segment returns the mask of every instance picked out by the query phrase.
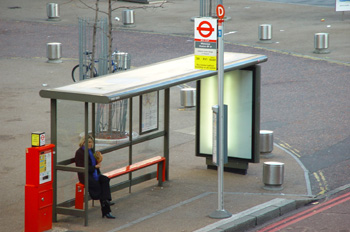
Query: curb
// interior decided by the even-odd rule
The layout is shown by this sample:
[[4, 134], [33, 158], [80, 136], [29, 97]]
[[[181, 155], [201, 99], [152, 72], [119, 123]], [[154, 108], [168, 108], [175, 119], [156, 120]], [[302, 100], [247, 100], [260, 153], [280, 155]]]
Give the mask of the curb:
[[234, 215], [230, 218], [222, 220], [201, 229], [195, 232], [239, 232], [248, 230], [265, 223], [271, 220], [304, 206], [316, 201], [318, 201], [335, 194], [350, 188], [350, 184], [348, 184], [333, 190], [326, 194], [318, 197], [311, 197], [307, 199], [300, 199], [294, 200], [277, 198], [270, 201]]
[[208, 226], [196, 231], [197, 232], [239, 232], [251, 229], [259, 225], [261, 225], [271, 220], [281, 216], [296, 209], [300, 207], [308, 204], [316, 200], [315, 199], [295, 200], [277, 198], [270, 201], [234, 215], [230, 218], [222, 220]]

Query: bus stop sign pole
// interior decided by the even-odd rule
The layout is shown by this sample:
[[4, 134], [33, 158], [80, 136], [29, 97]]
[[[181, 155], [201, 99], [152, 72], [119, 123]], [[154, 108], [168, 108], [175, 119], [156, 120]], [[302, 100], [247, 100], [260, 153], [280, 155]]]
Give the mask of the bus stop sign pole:
[[224, 125], [224, 103], [223, 99], [224, 93], [224, 45], [223, 41], [224, 23], [225, 8], [220, 4], [216, 7], [216, 12], [219, 19], [218, 22], [218, 83], [218, 94], [219, 116], [219, 127], [218, 134], [220, 134], [216, 137], [220, 139], [217, 142], [219, 148], [218, 151], [219, 155], [218, 166], [218, 209], [209, 215], [209, 217], [217, 219], [227, 218], [232, 216], [232, 214], [228, 212], [224, 209], [223, 189], [223, 181], [224, 159], [224, 152], [228, 149], [224, 149], [224, 126], [226, 127], [228, 125]]

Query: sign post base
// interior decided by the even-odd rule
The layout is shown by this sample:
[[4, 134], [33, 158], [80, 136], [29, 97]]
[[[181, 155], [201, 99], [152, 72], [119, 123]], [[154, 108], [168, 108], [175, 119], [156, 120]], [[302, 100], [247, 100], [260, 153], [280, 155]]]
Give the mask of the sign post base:
[[217, 210], [210, 214], [209, 217], [215, 219], [221, 219], [228, 218], [232, 216], [232, 214], [223, 209], [224, 210]]

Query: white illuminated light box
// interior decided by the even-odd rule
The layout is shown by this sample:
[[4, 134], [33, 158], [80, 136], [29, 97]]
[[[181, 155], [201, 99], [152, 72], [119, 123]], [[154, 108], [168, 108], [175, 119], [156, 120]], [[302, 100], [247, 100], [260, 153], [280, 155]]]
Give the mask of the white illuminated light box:
[[[229, 160], [238, 159], [250, 162], [259, 162], [259, 148], [257, 144], [259, 138], [260, 102], [260, 66], [252, 66], [252, 67], [244, 69], [225, 72], [224, 77], [224, 103], [227, 107], [228, 114], [227, 119], [227, 153]], [[212, 106], [218, 104], [218, 84], [217, 75], [202, 79], [197, 82], [197, 96], [198, 100], [197, 105], [197, 131], [196, 135], [197, 149], [196, 156], [212, 157], [213, 140], [212, 135], [213, 131], [212, 120]]]

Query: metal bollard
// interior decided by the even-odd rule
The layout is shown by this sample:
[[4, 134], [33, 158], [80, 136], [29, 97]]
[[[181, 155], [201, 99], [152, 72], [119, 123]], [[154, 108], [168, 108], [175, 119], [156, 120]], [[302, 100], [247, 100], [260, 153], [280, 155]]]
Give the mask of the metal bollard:
[[264, 186], [263, 188], [267, 190], [281, 190], [283, 189], [282, 185], [284, 180], [284, 163], [278, 162], [264, 162], [263, 167], [263, 180]]
[[47, 12], [48, 20], [51, 21], [56, 21], [60, 20], [59, 17], [60, 17], [59, 12], [59, 8], [58, 4], [54, 3], [47, 3]]
[[180, 97], [181, 106], [186, 107], [192, 107], [196, 106], [196, 89], [194, 88], [184, 88], [180, 90], [182, 91], [181, 92]]
[[122, 18], [123, 26], [127, 27], [131, 27], [135, 26], [135, 17], [134, 10], [126, 9], [127, 10], [123, 10], [122, 14]]
[[[210, 17], [217, 18], [216, 11], [217, 5], [219, 4], [223, 5], [223, 0], [200, 0], [199, 3], [200, 3], [199, 10], [199, 17]], [[225, 16], [224, 18], [225, 22], [231, 20], [231, 17], [229, 16]], [[196, 17], [191, 17], [190, 21], [194, 21], [198, 16], [194, 16]]]
[[259, 25], [259, 42], [267, 43], [271, 43], [272, 35], [272, 28], [271, 24], [263, 24]]
[[55, 42], [51, 42], [53, 43], [47, 43], [47, 53], [48, 63], [62, 63], [61, 56], [61, 43]]
[[211, 17], [215, 16], [215, 12], [216, 6], [217, 5], [213, 4], [213, 0], [200, 0], [200, 17]]
[[124, 52], [117, 52], [115, 55], [115, 60], [117, 64], [117, 69], [124, 70], [130, 69], [131, 64], [130, 66], [131, 61], [130, 56], [128, 53]]
[[273, 131], [267, 130], [260, 130], [260, 152], [263, 153], [268, 153], [272, 152], [273, 148]]
[[327, 54], [331, 52], [328, 50], [329, 46], [329, 34], [327, 33], [315, 33], [314, 38], [314, 49], [315, 47], [314, 53], [319, 54]]

